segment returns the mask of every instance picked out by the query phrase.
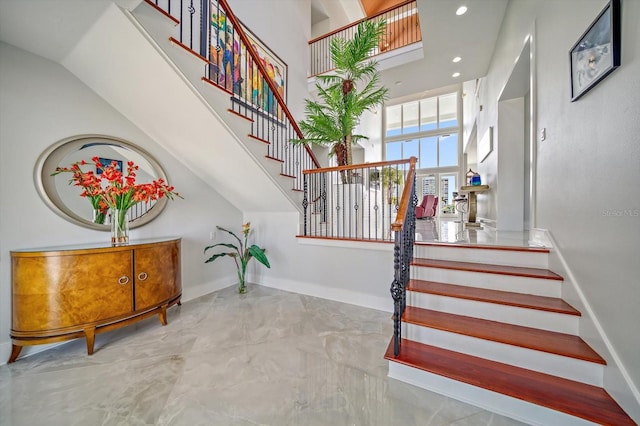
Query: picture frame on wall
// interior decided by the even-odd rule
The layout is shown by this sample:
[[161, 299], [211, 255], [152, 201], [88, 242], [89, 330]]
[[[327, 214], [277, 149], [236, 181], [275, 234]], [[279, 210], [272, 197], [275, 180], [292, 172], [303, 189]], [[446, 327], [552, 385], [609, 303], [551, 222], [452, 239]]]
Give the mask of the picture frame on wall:
[[620, 65], [621, 42], [620, 37], [621, 32], [620, 5], [620, 0], [610, 0], [606, 6], [569, 51], [571, 78], [571, 102], [576, 101], [594, 87]]
[[488, 130], [483, 134], [482, 138], [478, 141], [477, 148], [477, 157], [480, 163], [484, 162], [485, 160], [493, 150], [493, 126], [490, 126]]
[[[117, 170], [124, 173], [123, 166], [123, 161], [99, 157], [99, 161], [103, 168], [109, 167], [115, 160], [116, 164], [116, 170]], [[100, 168], [96, 166], [96, 174], [98, 175], [102, 174], [103, 169]]]
[[[245, 45], [224, 12], [212, 4], [210, 42], [210, 66], [212, 78], [216, 84], [233, 94], [235, 98], [248, 105], [253, 106], [279, 118], [282, 116], [282, 108], [275, 104], [275, 97], [266, 84], [259, 76], [258, 66], [250, 56]], [[267, 71], [268, 76], [273, 82], [277, 90], [286, 103], [287, 98], [288, 80], [288, 65], [268, 47], [240, 21], [241, 26], [258, 55], [259, 60]]]

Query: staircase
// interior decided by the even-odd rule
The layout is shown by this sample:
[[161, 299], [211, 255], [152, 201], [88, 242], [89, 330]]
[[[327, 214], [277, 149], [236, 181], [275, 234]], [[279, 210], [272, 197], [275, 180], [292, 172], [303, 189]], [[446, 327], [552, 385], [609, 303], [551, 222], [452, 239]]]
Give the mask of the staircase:
[[389, 361], [389, 376], [484, 408], [527, 423], [543, 425], [579, 425], [584, 424], [629, 425], [635, 424], [603, 388], [603, 373], [607, 362], [578, 336], [579, 312], [560, 298], [563, 278], [548, 269], [548, 249], [515, 247], [458, 245], [416, 242], [406, 298], [407, 305], [402, 318], [402, 341], [399, 356], [394, 356], [393, 339], [384, 357]]
[[[111, 4], [77, 43], [61, 63], [74, 74], [155, 141], [210, 185], [239, 210], [273, 212], [301, 211], [301, 181], [297, 181], [285, 160], [293, 157], [290, 152], [305, 149], [301, 146], [290, 147], [287, 157], [271, 154], [269, 142], [251, 137], [252, 121], [232, 110], [231, 94], [204, 78], [208, 60], [175, 39], [177, 20], [149, 1], [143, 0], [130, 10]], [[238, 172], [238, 164], [242, 164], [242, 173]]]

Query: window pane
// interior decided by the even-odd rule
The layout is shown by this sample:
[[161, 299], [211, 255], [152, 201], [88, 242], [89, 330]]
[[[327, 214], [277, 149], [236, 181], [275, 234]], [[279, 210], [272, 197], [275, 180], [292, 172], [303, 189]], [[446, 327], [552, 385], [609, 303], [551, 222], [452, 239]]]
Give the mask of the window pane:
[[427, 175], [429, 176], [424, 176], [421, 178], [422, 186], [422, 196], [429, 195], [436, 195], [435, 176], [433, 175]]
[[418, 120], [418, 101], [403, 104], [403, 134], [414, 133], [419, 131]]
[[453, 201], [453, 192], [457, 190], [456, 181], [456, 175], [441, 175], [440, 180], [440, 199], [441, 203], [440, 210], [444, 213], [455, 213], [455, 209]]
[[394, 105], [386, 108], [386, 124], [387, 128], [386, 135], [388, 136], [401, 135], [401, 115], [402, 105]]
[[447, 136], [441, 136], [439, 139], [439, 167], [454, 166], [458, 165], [457, 138], [457, 134], [452, 134]]
[[444, 95], [439, 97], [439, 127], [442, 128], [457, 126], [457, 93], [450, 93], [452, 94]]
[[422, 131], [433, 130], [437, 128], [437, 98], [428, 98], [420, 101], [420, 130]]
[[420, 138], [420, 147], [419, 168], [424, 168], [437, 167], [437, 137], [430, 137], [426, 138]]
[[403, 157], [404, 159], [408, 159], [412, 156], [419, 157], [419, 139], [414, 139], [416, 140], [412, 140], [406, 141], [404, 142], [403, 151]]
[[389, 161], [397, 160], [402, 159], [402, 142], [394, 142], [390, 143], [386, 143], [386, 160]]

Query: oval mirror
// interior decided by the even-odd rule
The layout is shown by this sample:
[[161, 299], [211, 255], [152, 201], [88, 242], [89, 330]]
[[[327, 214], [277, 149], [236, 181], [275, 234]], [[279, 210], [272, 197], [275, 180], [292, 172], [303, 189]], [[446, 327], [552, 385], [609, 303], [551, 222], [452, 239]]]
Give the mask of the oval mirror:
[[[34, 178], [39, 195], [56, 214], [71, 222], [91, 229], [106, 231], [110, 230], [109, 217], [102, 223], [94, 223], [94, 210], [88, 198], [79, 196], [83, 189], [72, 184], [70, 173], [62, 173], [52, 176], [57, 167], [70, 167], [73, 163], [83, 160], [88, 163], [81, 169], [88, 171], [96, 168], [91, 158], [99, 157], [102, 164], [111, 164], [113, 160], [126, 167], [127, 161], [133, 161], [139, 168], [136, 173], [136, 184], [149, 183], [160, 178], [167, 180], [166, 175], [158, 162], [146, 151], [124, 140], [109, 136], [97, 135], [83, 135], [64, 139], [51, 146], [39, 157], [34, 170]], [[130, 228], [142, 226], [157, 217], [167, 204], [167, 198], [163, 197], [158, 200], [138, 203], [130, 209]]]

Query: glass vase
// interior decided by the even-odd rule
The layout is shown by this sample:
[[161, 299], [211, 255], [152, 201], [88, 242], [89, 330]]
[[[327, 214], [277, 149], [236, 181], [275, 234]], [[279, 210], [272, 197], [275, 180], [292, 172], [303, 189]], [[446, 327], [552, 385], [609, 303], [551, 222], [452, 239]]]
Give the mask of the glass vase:
[[92, 219], [93, 223], [99, 224], [103, 224], [105, 223], [106, 215], [106, 211], [101, 209], [93, 209], [93, 214]]
[[247, 265], [243, 266], [240, 266], [238, 269], [239, 286], [238, 291], [239, 294], [245, 294], [247, 291], [245, 280], [246, 266]]
[[123, 245], [128, 244], [129, 240], [129, 214], [128, 210], [116, 209], [110, 209], [111, 217], [111, 239], [112, 245]]

